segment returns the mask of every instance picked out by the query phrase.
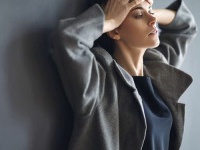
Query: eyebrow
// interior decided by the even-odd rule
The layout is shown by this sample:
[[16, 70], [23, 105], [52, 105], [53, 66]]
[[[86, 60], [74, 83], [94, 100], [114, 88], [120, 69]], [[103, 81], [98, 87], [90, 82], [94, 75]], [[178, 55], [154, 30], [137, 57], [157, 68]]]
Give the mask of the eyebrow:
[[144, 8], [142, 7], [137, 7], [132, 9], [131, 8], [131, 12], [137, 10], [137, 9], [141, 9], [144, 10]]
[[[134, 11], [138, 9], [144, 10], [145, 8], [140, 6], [139, 7], [133, 8], [130, 12]], [[150, 10], [152, 7], [153, 6], [149, 6], [148, 9]]]

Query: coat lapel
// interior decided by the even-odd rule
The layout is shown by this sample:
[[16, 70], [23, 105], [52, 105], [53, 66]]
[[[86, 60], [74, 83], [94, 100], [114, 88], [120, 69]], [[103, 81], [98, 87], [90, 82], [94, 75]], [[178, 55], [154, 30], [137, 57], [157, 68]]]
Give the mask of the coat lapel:
[[128, 86], [135, 90], [136, 88], [135, 84], [131, 75], [125, 70], [114, 60], [114, 65], [118, 74], [124, 81]]
[[146, 125], [147, 127], [146, 118], [143, 105], [141, 96], [139, 94], [137, 90], [136, 91], [136, 87], [133, 79], [131, 75], [125, 70], [114, 60], [114, 65], [117, 73], [121, 78], [129, 87], [133, 89], [133, 95], [136, 99], [138, 102], [140, 106], [141, 110], [142, 111], [145, 124], [145, 127]]
[[192, 80], [191, 76], [180, 70], [161, 62], [155, 62], [151, 61], [153, 62], [148, 62], [146, 63], [144, 68], [144, 72], [146, 76], [150, 76], [156, 89], [162, 97], [171, 101], [177, 102], [180, 97], [189, 86], [191, 84]]

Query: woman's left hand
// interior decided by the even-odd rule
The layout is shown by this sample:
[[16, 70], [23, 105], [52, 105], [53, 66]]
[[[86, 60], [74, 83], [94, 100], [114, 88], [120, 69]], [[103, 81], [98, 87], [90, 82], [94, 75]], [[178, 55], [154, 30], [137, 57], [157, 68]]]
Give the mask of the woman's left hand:
[[130, 0], [108, 0], [108, 1], [104, 9], [105, 17], [105, 19], [103, 31], [104, 33], [115, 29], [116, 28], [122, 23], [132, 8], [138, 5], [145, 0], [134, 0], [131, 2], [128, 1]]

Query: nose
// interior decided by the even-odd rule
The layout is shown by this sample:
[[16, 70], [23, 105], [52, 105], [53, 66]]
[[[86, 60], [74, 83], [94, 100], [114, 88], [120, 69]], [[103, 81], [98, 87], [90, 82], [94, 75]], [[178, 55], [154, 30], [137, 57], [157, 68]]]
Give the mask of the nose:
[[149, 26], [150, 26], [155, 28], [156, 26], [157, 21], [156, 17], [150, 14], [149, 15], [149, 24], [148, 22]]

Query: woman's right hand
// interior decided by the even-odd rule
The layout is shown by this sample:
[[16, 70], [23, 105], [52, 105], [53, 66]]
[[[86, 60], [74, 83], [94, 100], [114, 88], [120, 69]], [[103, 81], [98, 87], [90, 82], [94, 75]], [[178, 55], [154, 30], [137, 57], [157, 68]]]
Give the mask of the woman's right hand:
[[111, 31], [120, 26], [120, 25], [124, 20], [132, 8], [138, 5], [145, 0], [134, 0], [131, 2], [128, 1], [130, 0], [108, 0], [108, 1], [104, 9], [105, 16], [105, 20], [103, 29], [103, 33]]

